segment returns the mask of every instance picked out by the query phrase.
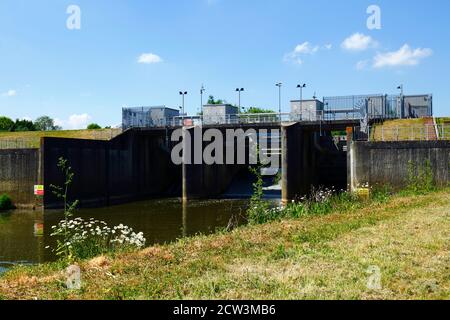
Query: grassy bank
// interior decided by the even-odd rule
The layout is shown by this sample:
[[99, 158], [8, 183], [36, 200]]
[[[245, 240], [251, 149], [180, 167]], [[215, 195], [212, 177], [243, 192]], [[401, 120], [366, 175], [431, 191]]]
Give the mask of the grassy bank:
[[[326, 215], [313, 215], [238, 228], [232, 232], [181, 240], [173, 244], [148, 248], [142, 251], [103, 257], [81, 263], [83, 287], [80, 291], [65, 290], [65, 278], [60, 264], [50, 264], [34, 267], [18, 267], [0, 278], [0, 297], [4, 299], [193, 299], [433, 299], [450, 299], [450, 189], [419, 196], [395, 196], [389, 199], [371, 200], [358, 206], [336, 210]], [[372, 265], [381, 271], [382, 290], [367, 289], [367, 282]]]
[[69, 138], [95, 140], [108, 140], [120, 134], [121, 129], [101, 129], [97, 130], [72, 130], [50, 131], [40, 131], [18, 132], [0, 132], [0, 148], [15, 148], [19, 147], [32, 148], [38, 148], [40, 145], [40, 138], [43, 137]]

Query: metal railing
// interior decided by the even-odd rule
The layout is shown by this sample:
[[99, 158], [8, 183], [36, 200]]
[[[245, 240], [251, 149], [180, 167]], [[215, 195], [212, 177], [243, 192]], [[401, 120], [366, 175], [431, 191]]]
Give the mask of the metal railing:
[[213, 116], [179, 116], [168, 118], [164, 118], [158, 121], [153, 121], [149, 123], [129, 126], [124, 129], [133, 128], [144, 128], [173, 127], [209, 125], [228, 125], [251, 124], [268, 124], [292, 122], [317, 122], [326, 121], [349, 120], [360, 120], [364, 117], [359, 112], [346, 110], [322, 111], [297, 113], [276, 113], [254, 114], [240, 114]]
[[369, 127], [367, 133], [365, 134], [356, 130], [356, 139], [363, 140], [365, 136], [368, 141], [430, 141], [443, 140], [450, 141], [450, 124], [442, 124], [439, 125], [405, 126], [387, 127], [381, 126]]

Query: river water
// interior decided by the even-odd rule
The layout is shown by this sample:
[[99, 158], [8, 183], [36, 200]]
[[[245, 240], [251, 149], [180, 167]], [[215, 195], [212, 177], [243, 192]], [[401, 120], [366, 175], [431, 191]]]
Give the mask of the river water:
[[[241, 224], [245, 221], [244, 217], [249, 201], [245, 200], [214, 200], [190, 202], [184, 206], [179, 199], [165, 199], [163, 200], [153, 200], [97, 209], [84, 209], [77, 211], [75, 216], [86, 219], [93, 218], [107, 222], [111, 226], [122, 224], [128, 225], [138, 232], [142, 231], [147, 240], [147, 245], [167, 243], [183, 237], [190, 236], [200, 233], [207, 234], [213, 233], [219, 228], [225, 228], [232, 218]], [[53, 246], [55, 241], [50, 235], [52, 229], [51, 226], [55, 225], [63, 218], [62, 211], [31, 211], [17, 210], [0, 214], [0, 273], [16, 264], [34, 264], [52, 261], [56, 259], [50, 249], [45, 249], [46, 246]]]

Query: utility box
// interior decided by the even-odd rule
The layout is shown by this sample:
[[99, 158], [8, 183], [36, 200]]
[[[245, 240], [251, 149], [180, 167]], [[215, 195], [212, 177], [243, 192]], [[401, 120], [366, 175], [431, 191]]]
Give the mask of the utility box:
[[291, 112], [294, 120], [301, 121], [317, 121], [321, 119], [323, 114], [324, 108], [324, 103], [316, 99], [309, 100], [295, 100], [291, 101]]
[[403, 111], [403, 117], [410, 118], [430, 117], [433, 116], [432, 99], [432, 95], [408, 95], [404, 96]]
[[163, 106], [157, 106], [155, 107], [146, 107], [124, 108], [122, 110], [122, 126], [123, 130], [135, 127], [141, 128], [152, 127], [162, 127], [166, 126], [171, 125], [173, 119], [179, 116], [179, 110], [173, 109]]
[[220, 124], [235, 123], [238, 119], [237, 115], [239, 111], [238, 107], [233, 106], [229, 104], [219, 104], [215, 105], [203, 105], [203, 125], [209, 125]]

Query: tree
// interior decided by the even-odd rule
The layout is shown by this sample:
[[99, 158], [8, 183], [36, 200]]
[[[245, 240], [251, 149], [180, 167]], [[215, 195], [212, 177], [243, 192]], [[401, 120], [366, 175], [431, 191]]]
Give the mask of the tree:
[[1, 118], [0, 116], [0, 131], [10, 131], [14, 125], [14, 121], [7, 117], [2, 116]]
[[59, 130], [60, 128], [59, 126], [55, 126], [54, 121], [53, 119], [47, 116], [42, 116], [35, 120], [35, 123], [34, 123], [36, 130], [41, 131], [50, 131]]
[[219, 105], [224, 103], [225, 102], [221, 99], [217, 100], [214, 99], [214, 96], [210, 95], [208, 100], [208, 104], [211, 105]]
[[26, 120], [21, 120], [17, 119], [12, 128], [11, 131], [18, 132], [32, 131], [36, 131], [36, 129], [32, 121]]
[[88, 125], [87, 128], [89, 130], [96, 130], [101, 129], [101, 125], [100, 127], [99, 125], [95, 123], [92, 123]]
[[247, 111], [246, 109], [246, 113], [251, 114], [267, 114], [276, 113], [273, 111], [268, 109], [264, 109], [256, 107], [250, 107]]

